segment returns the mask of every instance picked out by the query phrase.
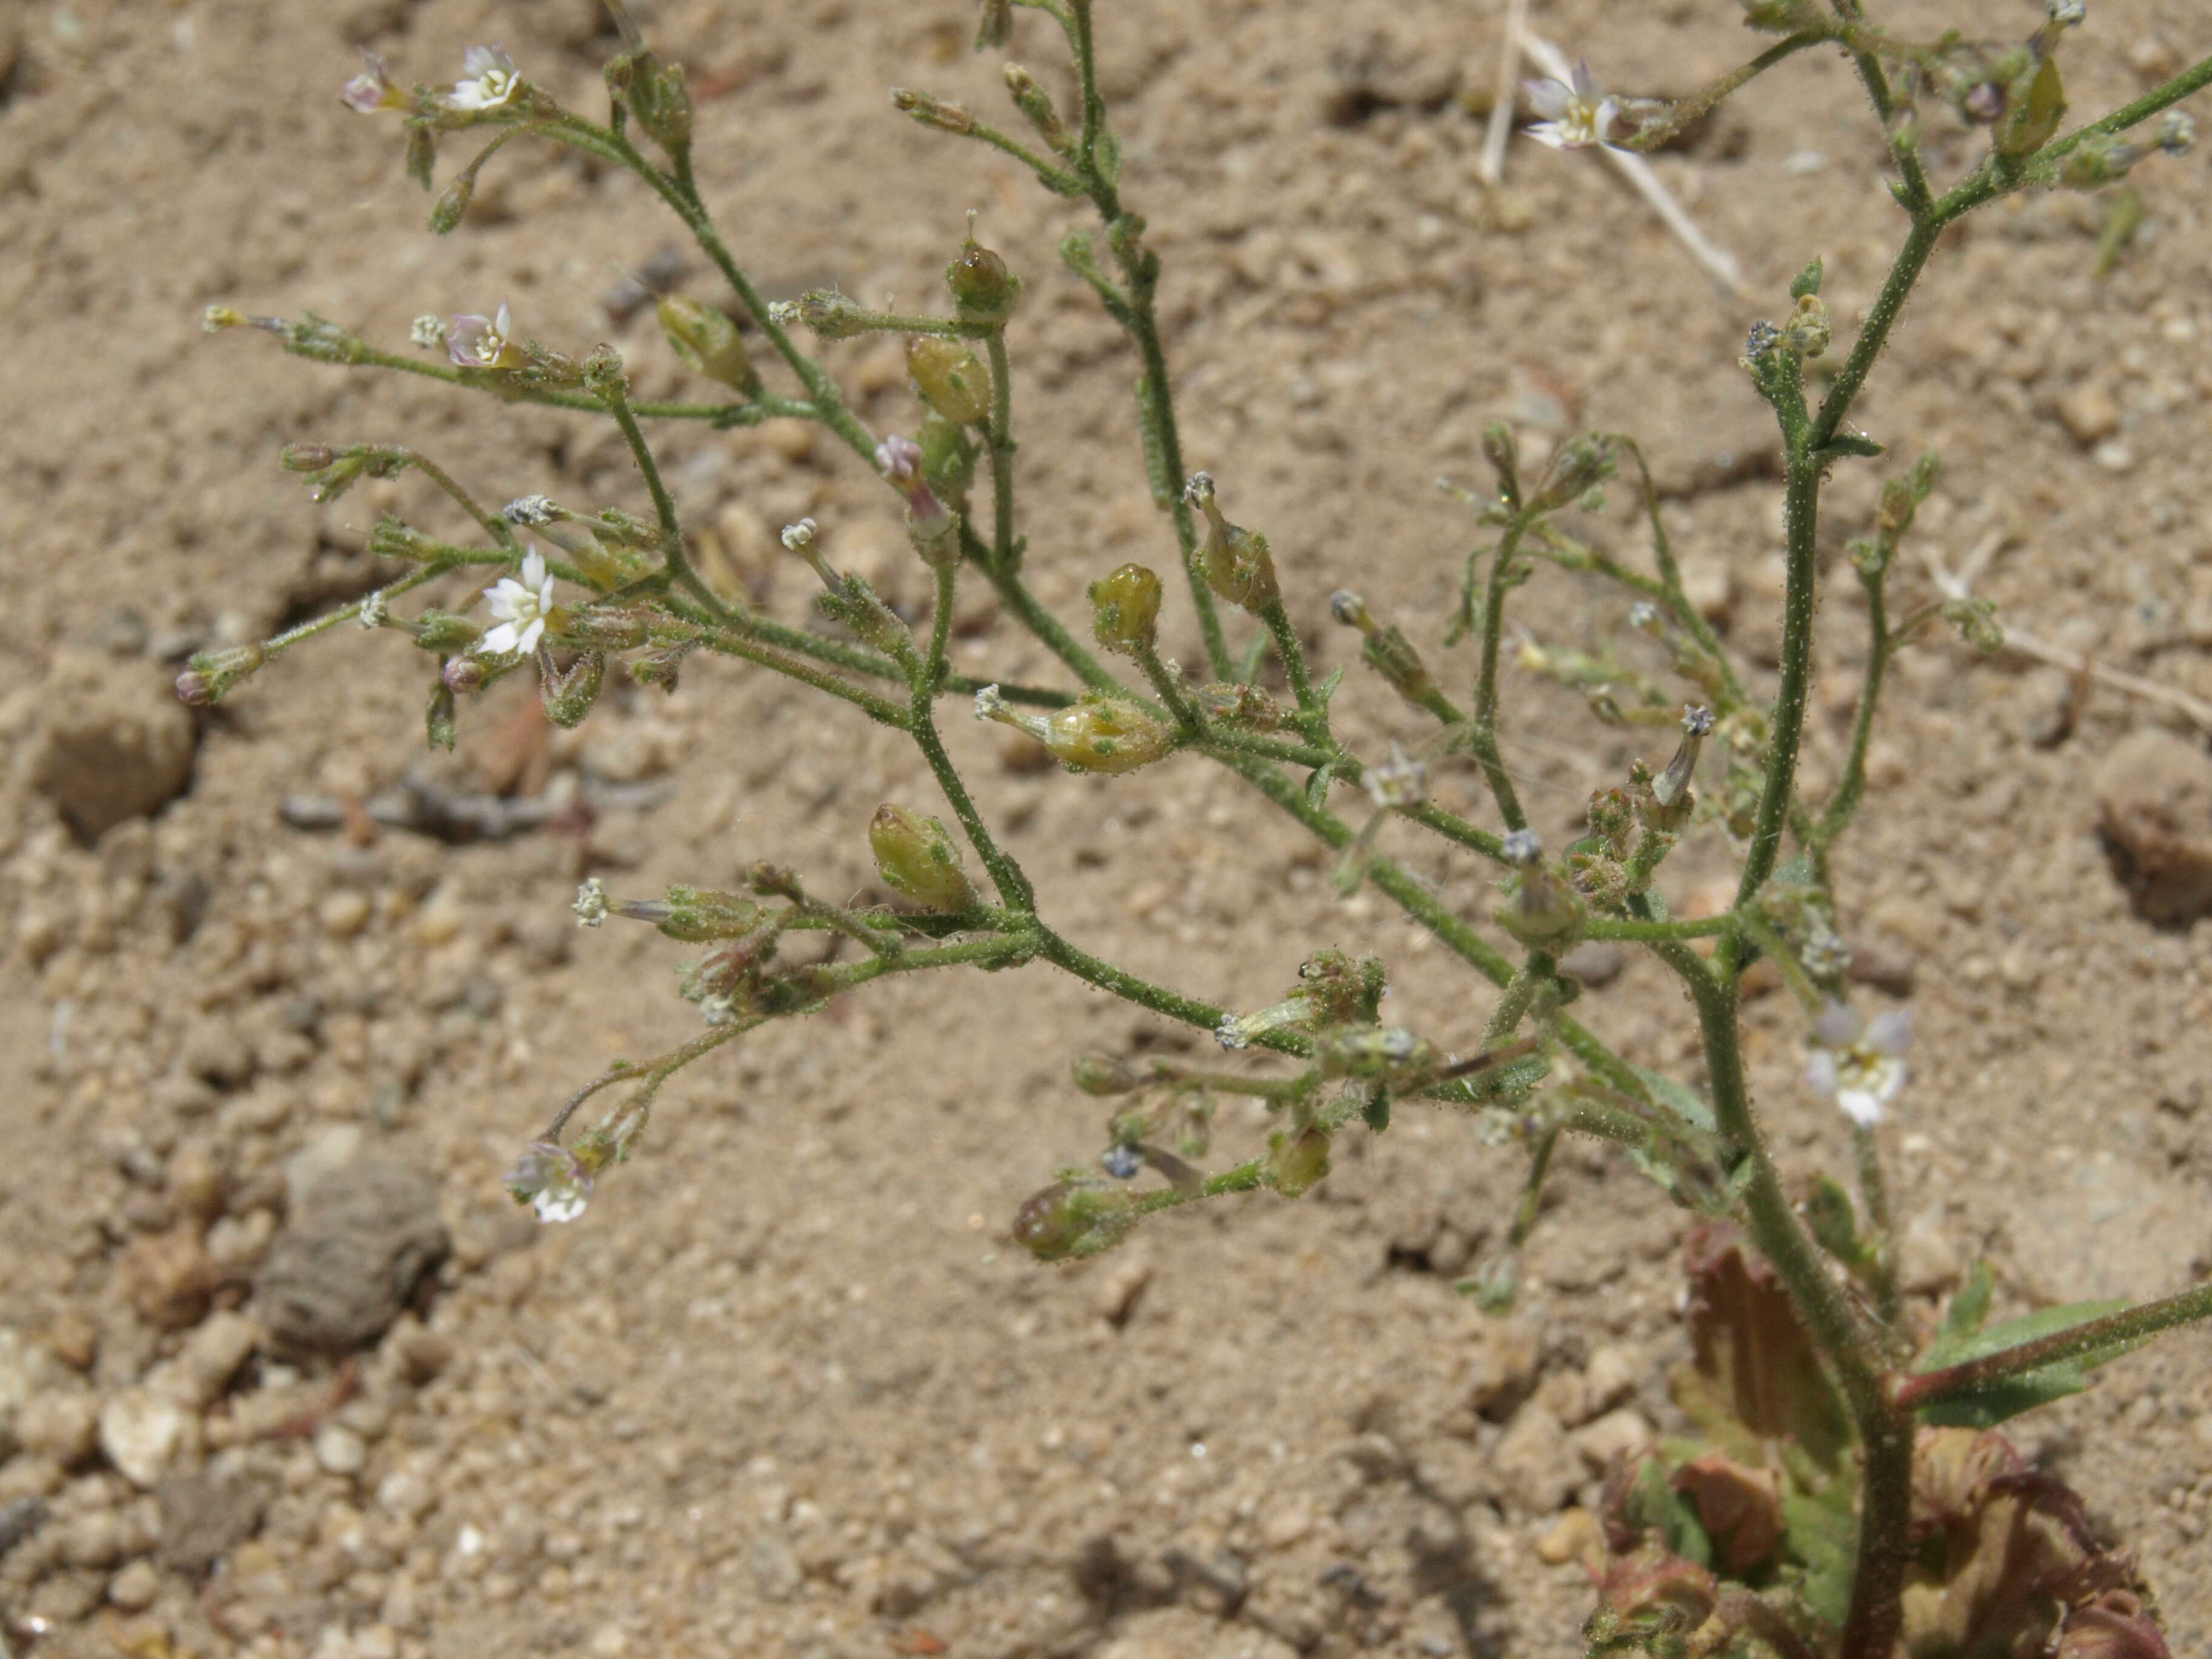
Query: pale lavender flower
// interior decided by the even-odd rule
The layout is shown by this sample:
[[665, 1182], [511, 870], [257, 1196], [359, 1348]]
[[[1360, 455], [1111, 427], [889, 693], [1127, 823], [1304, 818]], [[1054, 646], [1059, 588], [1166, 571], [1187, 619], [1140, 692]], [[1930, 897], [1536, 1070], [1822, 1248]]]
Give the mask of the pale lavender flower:
[[876, 447], [875, 456], [878, 465], [886, 478], [895, 483], [902, 483], [916, 475], [923, 457], [921, 447], [915, 441], [901, 434], [894, 434], [886, 437]]
[[1912, 1039], [1910, 1010], [1892, 1009], [1863, 1024], [1856, 1012], [1840, 1001], [1829, 1003], [1815, 1021], [1806, 1075], [1807, 1085], [1817, 1095], [1834, 1100], [1844, 1114], [1860, 1127], [1872, 1127], [1905, 1085], [1908, 1072], [1902, 1058]]
[[508, 306], [503, 301], [494, 316], [465, 313], [452, 316], [445, 341], [450, 361], [464, 368], [501, 370], [521, 367], [527, 360], [511, 338], [512, 321]]
[[574, 1153], [551, 1141], [538, 1140], [527, 1143], [503, 1182], [517, 1201], [530, 1204], [543, 1224], [573, 1221], [584, 1212], [593, 1182], [591, 1175]]
[[455, 83], [444, 99], [450, 108], [465, 111], [483, 111], [502, 107], [512, 100], [521, 86], [512, 59], [501, 46], [495, 44], [489, 46], [470, 46], [464, 54], [464, 78]]
[[483, 653], [499, 655], [533, 651], [544, 631], [547, 615], [553, 608], [553, 582], [542, 556], [533, 550], [525, 556], [520, 569], [520, 580], [507, 576], [483, 591], [499, 624], [485, 633], [475, 648]]
[[347, 81], [341, 88], [341, 100], [349, 107], [362, 114], [408, 107], [409, 97], [390, 81], [382, 58], [364, 47], [360, 50], [368, 67], [365, 72]]
[[1605, 144], [1620, 111], [1617, 102], [1603, 94], [1584, 61], [1577, 63], [1571, 84], [1551, 79], [1524, 83], [1524, 91], [1534, 112], [1547, 118], [1527, 128], [1528, 135], [1547, 146], [1560, 149], [1575, 149]]

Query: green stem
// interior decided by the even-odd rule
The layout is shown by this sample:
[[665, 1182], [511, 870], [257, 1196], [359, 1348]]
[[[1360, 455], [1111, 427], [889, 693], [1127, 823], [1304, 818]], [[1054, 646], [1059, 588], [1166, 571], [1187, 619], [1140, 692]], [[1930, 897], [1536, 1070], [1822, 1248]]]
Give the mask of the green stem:
[[1885, 582], [1879, 574], [1863, 582], [1868, 598], [1869, 645], [1844, 771], [1811, 835], [1810, 849], [1824, 854], [1849, 825], [1864, 793], [1866, 759], [1881, 687], [1896, 641], [1887, 626]]
[[1736, 908], [1744, 908], [1767, 880], [1776, 865], [1794, 788], [1796, 768], [1805, 716], [1811, 672], [1811, 634], [1814, 617], [1818, 496], [1823, 464], [1802, 438], [1793, 447], [1786, 464], [1785, 501], [1786, 576], [1780, 681], [1771, 722], [1765, 779], [1736, 896]]
[[1875, 1265], [1873, 1280], [1877, 1315], [1886, 1325], [1895, 1328], [1901, 1312], [1901, 1301], [1897, 1281], [1888, 1190], [1875, 1135], [1871, 1127], [1853, 1123], [1852, 1139], [1862, 1199], [1875, 1247]]
[[[1208, 1032], [1217, 1031], [1230, 1011], [1153, 984], [1087, 953], [1051, 929], [1039, 925], [1037, 954], [1071, 974], [1121, 999]], [[1310, 1056], [1311, 1041], [1294, 1032], [1275, 1030], [1259, 1033], [1253, 1040], [1256, 1045], [1297, 1057]]]
[[620, 385], [610, 384], [601, 396], [605, 408], [622, 431], [652, 496], [660, 531], [660, 548], [665, 565], [692, 595], [720, 621], [727, 621], [733, 613], [692, 567], [684, 550], [682, 529], [672, 499], [665, 487], [653, 454]]
[[[360, 354], [344, 367], [377, 368], [404, 373], [467, 389], [487, 392], [504, 402], [526, 403], [588, 413], [604, 412], [603, 402], [590, 394], [538, 386], [520, 380], [504, 370], [470, 370], [365, 346]], [[701, 420], [725, 424], [751, 423], [777, 416], [811, 416], [813, 405], [803, 401], [767, 394], [749, 402], [719, 404], [653, 401], [633, 404], [633, 412], [644, 418]]]
[[[1115, 313], [1138, 347], [1155, 422], [1158, 453], [1168, 488], [1168, 502], [1211, 672], [1217, 680], [1232, 678], [1232, 663], [1212, 595], [1197, 566], [1199, 539], [1192, 513], [1179, 488], [1186, 475], [1164, 352], [1158, 325], [1155, 296], [1158, 276], [1158, 259], [1130, 239], [1116, 246], [1127, 286], [1126, 306]], [[1115, 185], [1098, 166], [1097, 149], [1105, 130], [1106, 109], [1097, 83], [1091, 0], [1070, 0], [1065, 21], [1079, 75], [1082, 118], [1075, 158], [1083, 187], [1110, 234], [1127, 219]]]
[[[934, 720], [935, 678], [931, 667], [919, 665], [912, 678], [910, 702], [905, 724], [992, 879], [1004, 905], [1026, 920], [1035, 915], [1036, 902], [1033, 886], [1017, 862], [999, 847], [982, 820], [962, 779], [945, 750]], [[950, 611], [950, 572], [939, 572], [939, 609]]]
[[1011, 434], [1011, 370], [1002, 327], [997, 327], [986, 336], [992, 383], [992, 404], [986, 434], [990, 457], [994, 490], [994, 529], [992, 568], [1012, 574], [1018, 566], [1018, 554], [1015, 541], [1015, 513], [1012, 459], [1016, 447]]
[[1517, 514], [1506, 528], [1492, 559], [1482, 624], [1480, 665], [1468, 740], [1509, 830], [1526, 828], [1526, 817], [1502, 759], [1497, 738], [1498, 703], [1498, 677], [1504, 603], [1514, 557], [1529, 521]]

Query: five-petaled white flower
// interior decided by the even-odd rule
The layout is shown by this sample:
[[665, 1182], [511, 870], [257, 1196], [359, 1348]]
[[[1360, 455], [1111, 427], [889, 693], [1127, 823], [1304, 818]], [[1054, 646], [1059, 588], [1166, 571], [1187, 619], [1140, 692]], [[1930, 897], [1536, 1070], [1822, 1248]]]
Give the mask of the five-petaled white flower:
[[464, 78], [455, 83], [444, 99], [448, 106], [458, 110], [477, 111], [502, 107], [514, 98], [521, 87], [513, 60], [500, 45], [469, 47], [464, 54]]
[[528, 1142], [503, 1183], [518, 1201], [530, 1204], [543, 1224], [573, 1221], [584, 1212], [592, 1185], [592, 1177], [575, 1154], [549, 1140]]
[[1524, 91], [1534, 112], [1547, 118], [1527, 128], [1528, 135], [1549, 147], [1571, 149], [1605, 144], [1620, 110], [1616, 101], [1604, 94], [1584, 62], [1577, 63], [1571, 84], [1551, 79], [1524, 83]]
[[483, 591], [491, 611], [500, 623], [483, 635], [476, 647], [479, 653], [495, 655], [533, 651], [545, 629], [547, 615], [553, 608], [553, 582], [541, 555], [533, 550], [525, 556], [520, 571], [520, 580], [507, 576]]
[[1863, 1024], [1856, 1011], [1841, 1002], [1830, 1002], [1815, 1021], [1806, 1074], [1807, 1084], [1817, 1095], [1833, 1099], [1843, 1112], [1860, 1127], [1872, 1127], [1903, 1087], [1908, 1074], [1902, 1056], [1912, 1040], [1910, 1010], [1895, 1009], [1879, 1013], [1870, 1024]]
[[364, 47], [360, 50], [368, 67], [365, 72], [347, 81], [341, 88], [341, 101], [357, 112], [368, 113], [408, 107], [409, 97], [390, 81], [382, 58]]
[[453, 314], [444, 340], [450, 360], [459, 368], [489, 370], [512, 369], [524, 365], [527, 358], [511, 338], [512, 321], [508, 306], [503, 301], [492, 317], [470, 313]]

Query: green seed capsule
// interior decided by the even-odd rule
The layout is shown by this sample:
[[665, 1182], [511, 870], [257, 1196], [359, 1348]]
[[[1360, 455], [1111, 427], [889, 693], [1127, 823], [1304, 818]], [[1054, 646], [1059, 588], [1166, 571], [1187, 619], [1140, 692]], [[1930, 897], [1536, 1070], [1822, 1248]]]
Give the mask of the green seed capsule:
[[969, 240], [963, 243], [959, 257], [947, 267], [946, 281], [958, 312], [965, 320], [999, 323], [1011, 316], [1019, 302], [1023, 286], [997, 253]]
[[901, 895], [930, 909], [948, 913], [963, 912], [975, 902], [975, 891], [964, 872], [960, 850], [942, 821], [888, 803], [878, 809], [868, 827], [870, 842], [882, 879]]
[[974, 352], [961, 341], [940, 336], [923, 335], [909, 337], [906, 343], [906, 362], [909, 375], [924, 402], [947, 420], [962, 425], [981, 424], [988, 416], [992, 400], [992, 387], [988, 371]]
[[1078, 1057], [1073, 1064], [1073, 1079], [1078, 1089], [1096, 1097], [1112, 1097], [1133, 1092], [1144, 1085], [1145, 1079], [1135, 1068], [1117, 1057], [1097, 1054], [1087, 1054]]
[[723, 312], [679, 295], [659, 299], [655, 313], [673, 351], [686, 366], [712, 380], [749, 393], [757, 392], [762, 385], [733, 321]]
[[1149, 648], [1154, 642], [1163, 588], [1157, 574], [1134, 562], [1125, 564], [1089, 586], [1088, 594], [1095, 608], [1093, 636], [1103, 647], [1125, 654], [1134, 654], [1139, 648]]
[[1021, 1206], [1010, 1229], [1012, 1239], [1041, 1261], [1057, 1261], [1096, 1254], [1119, 1242], [1134, 1224], [1123, 1194], [1061, 1182], [1041, 1190]]
[[1329, 1170], [1330, 1138], [1318, 1129], [1309, 1128], [1297, 1133], [1279, 1132], [1271, 1139], [1271, 1147], [1267, 1163], [1267, 1171], [1277, 1191], [1287, 1197], [1298, 1197], [1326, 1176]]

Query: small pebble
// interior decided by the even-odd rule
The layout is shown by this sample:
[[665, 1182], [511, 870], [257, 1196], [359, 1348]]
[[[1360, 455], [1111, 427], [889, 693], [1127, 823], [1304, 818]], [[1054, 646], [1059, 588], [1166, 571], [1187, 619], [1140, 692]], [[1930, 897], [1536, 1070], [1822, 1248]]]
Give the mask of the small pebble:
[[140, 1611], [149, 1606], [158, 1595], [161, 1586], [161, 1574], [150, 1561], [142, 1559], [131, 1562], [121, 1569], [110, 1582], [107, 1592], [109, 1602], [127, 1612]]
[[336, 1422], [325, 1422], [318, 1428], [313, 1437], [313, 1454], [318, 1463], [329, 1474], [349, 1476], [358, 1473], [367, 1462], [367, 1446], [359, 1434]]
[[145, 1490], [153, 1487], [175, 1455], [191, 1427], [198, 1426], [183, 1407], [146, 1389], [133, 1388], [112, 1397], [101, 1407], [99, 1419], [99, 1443], [112, 1465], [135, 1486]]

